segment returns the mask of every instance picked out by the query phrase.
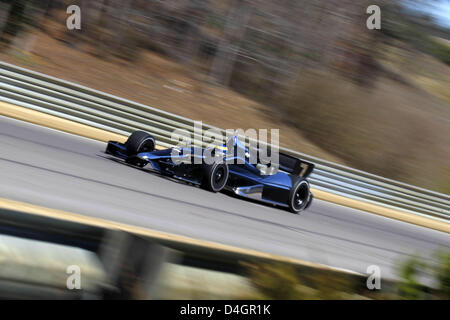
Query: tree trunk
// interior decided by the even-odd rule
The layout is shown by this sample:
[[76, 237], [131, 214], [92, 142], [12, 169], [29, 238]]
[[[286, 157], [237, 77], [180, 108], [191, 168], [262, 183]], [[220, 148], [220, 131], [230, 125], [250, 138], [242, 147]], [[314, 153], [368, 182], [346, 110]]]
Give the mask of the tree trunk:
[[0, 34], [4, 33], [3, 32], [4, 27], [5, 28], [8, 21], [9, 13], [11, 8], [11, 4], [5, 3], [0, 3]]
[[[247, 24], [251, 15], [251, 8], [242, 0], [236, 0], [233, 4], [229, 12], [225, 29], [224, 36], [219, 45], [218, 50], [213, 61], [210, 74], [217, 82], [228, 87], [232, 73], [236, 58], [240, 48], [240, 43], [245, 35]], [[232, 42], [238, 43], [233, 49]]]

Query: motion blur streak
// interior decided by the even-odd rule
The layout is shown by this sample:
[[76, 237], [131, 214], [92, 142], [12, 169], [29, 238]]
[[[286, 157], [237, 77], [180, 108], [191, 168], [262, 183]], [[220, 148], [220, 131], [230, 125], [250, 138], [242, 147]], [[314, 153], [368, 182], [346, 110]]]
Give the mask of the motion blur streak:
[[[54, 129], [105, 142], [109, 140], [114, 140], [122, 142], [126, 141], [128, 137], [64, 119], [40, 112], [0, 101], [0, 115], [41, 125]], [[407, 222], [445, 232], [450, 233], [450, 226], [447, 222], [437, 221], [430, 218], [417, 215], [383, 207], [337, 195], [317, 189], [312, 188], [315, 198], [357, 209], [381, 215], [387, 217]], [[157, 146], [157, 149], [163, 147]]]
[[119, 164], [107, 158], [103, 152], [106, 144], [10, 119], [0, 118], [0, 197], [95, 217], [107, 220], [234, 246], [300, 259], [364, 273], [368, 265], [379, 265], [385, 278], [396, 278], [395, 264], [399, 259], [419, 254], [424, 258], [434, 262], [433, 252], [437, 249], [450, 247], [448, 234], [317, 200], [306, 214], [297, 216], [271, 207], [235, 199], [225, 194], [214, 194]]

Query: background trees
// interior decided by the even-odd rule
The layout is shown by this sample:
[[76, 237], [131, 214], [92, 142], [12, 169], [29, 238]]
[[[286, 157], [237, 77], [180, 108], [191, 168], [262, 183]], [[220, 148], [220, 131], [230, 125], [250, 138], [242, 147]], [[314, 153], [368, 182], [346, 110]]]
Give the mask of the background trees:
[[[25, 59], [41, 39], [51, 46], [71, 50], [59, 50], [88, 69], [76, 80], [90, 87], [92, 78], [108, 78], [104, 69], [93, 70], [97, 65], [130, 66], [125, 72], [141, 89], [137, 95], [148, 99], [142, 102], [152, 104], [159, 100], [149, 98], [157, 89], [151, 75], [138, 77], [135, 71], [152, 70], [149, 65], [158, 59], [144, 59], [150, 56], [175, 63], [182, 74], [183, 89], [192, 93], [192, 105], [174, 108], [173, 112], [193, 116], [187, 109], [198, 111], [200, 104], [215, 106], [220, 104], [221, 94], [207, 96], [210, 86], [234, 96], [244, 96], [254, 103], [266, 106], [270, 112], [260, 111], [277, 127], [288, 126], [307, 140], [343, 163], [376, 174], [449, 192], [448, 178], [450, 149], [448, 80], [450, 75], [444, 63], [450, 64], [449, 30], [440, 26], [422, 10], [410, 10], [435, 1], [403, 0], [376, 0], [382, 11], [382, 28], [379, 32], [366, 29], [366, 8], [375, 2], [368, 0], [164, 0], [0, 0], [0, 52]], [[82, 31], [69, 31], [66, 27], [66, 7], [71, 4], [80, 5], [82, 14]], [[36, 56], [61, 71], [66, 61], [50, 48], [41, 46], [41, 52], [36, 52]], [[176, 82], [171, 67], [166, 64], [154, 78]], [[256, 121], [254, 113], [247, 119], [241, 114], [230, 117], [246, 124]], [[205, 107], [202, 114], [205, 123], [207, 115], [215, 113]], [[118, 94], [133, 92], [133, 88], [124, 87]], [[169, 91], [163, 100], [177, 97]], [[41, 36], [51, 36], [52, 41]], [[241, 108], [237, 102], [234, 110]], [[117, 77], [109, 80], [119, 82]]]
[[[113, 54], [129, 60], [138, 59], [140, 49], [149, 49], [158, 51], [186, 64], [198, 66], [214, 81], [225, 86], [230, 86], [242, 92], [257, 96], [266, 92], [268, 88], [286, 88], [299, 78], [305, 67], [347, 67], [353, 70], [341, 70], [353, 77], [359, 77], [360, 84], [367, 85], [371, 81], [365, 81], [368, 69], [373, 68], [370, 56], [374, 53], [374, 32], [370, 33], [363, 27], [366, 17], [365, 10], [371, 1], [329, 0], [282, 0], [278, 1], [262, 0], [106, 0], [93, 1], [81, 0], [21, 0], [13, 1], [1, 0], [3, 23], [1, 40], [7, 43], [30, 24], [45, 25], [44, 19], [54, 19], [57, 11], [64, 11], [69, 4], [78, 4], [82, 9], [82, 31], [72, 38], [90, 43], [95, 47], [98, 55], [106, 58]], [[448, 30], [438, 27], [429, 16], [408, 13], [402, 3], [411, 1], [382, 1], [377, 2], [382, 7], [384, 35], [409, 41], [419, 49], [435, 55], [448, 62], [448, 51], [441, 45], [429, 40], [428, 34], [448, 35]], [[361, 71], [365, 76], [356, 74]]]

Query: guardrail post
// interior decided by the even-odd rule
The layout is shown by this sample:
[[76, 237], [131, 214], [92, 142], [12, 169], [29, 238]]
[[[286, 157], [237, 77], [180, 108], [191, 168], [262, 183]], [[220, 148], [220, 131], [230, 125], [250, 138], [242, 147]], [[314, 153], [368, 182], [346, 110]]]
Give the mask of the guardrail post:
[[119, 231], [108, 231], [102, 246], [99, 251], [99, 257], [103, 264], [110, 286], [104, 290], [104, 299], [150, 299], [154, 297], [159, 287], [159, 276], [166, 262], [173, 261], [175, 257], [175, 251], [161, 245], [150, 239]]

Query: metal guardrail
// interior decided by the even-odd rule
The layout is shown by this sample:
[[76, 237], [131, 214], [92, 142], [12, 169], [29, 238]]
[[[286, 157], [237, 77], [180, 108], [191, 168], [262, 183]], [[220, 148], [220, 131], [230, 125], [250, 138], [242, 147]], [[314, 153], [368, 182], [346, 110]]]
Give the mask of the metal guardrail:
[[[203, 144], [201, 137], [194, 132], [194, 120], [189, 119], [154, 108], [43, 74], [2, 62], [0, 62], [0, 101], [6, 102], [28, 108], [101, 129], [128, 136], [133, 130], [145, 130], [154, 135], [160, 145], [166, 147], [174, 146], [175, 142], [171, 140], [171, 134], [176, 129], [184, 129], [191, 133], [193, 138]], [[419, 215], [423, 215], [448, 222], [450, 218], [450, 196], [403, 183], [334, 163], [281, 147], [280, 151], [314, 163], [316, 168], [310, 178], [312, 187], [346, 197], [394, 209], [398, 209]], [[224, 133], [224, 130], [203, 123], [202, 130], [214, 129]]]
[[[0, 208], [0, 299], [125, 299], [122, 294], [123, 284], [119, 279], [121, 273], [125, 271], [127, 277], [131, 272], [135, 277], [127, 278], [126, 285], [139, 284], [140, 297], [162, 299], [198, 299], [199, 293], [203, 298], [232, 299], [242, 291], [247, 292], [251, 287], [248, 280], [242, 276], [244, 269], [242, 262], [250, 263], [273, 261], [233, 251], [206, 247], [199, 244], [189, 244], [179, 240], [145, 236], [104, 226], [59, 219]], [[68, 290], [66, 282], [68, 276], [67, 267], [72, 265], [79, 266], [82, 277], [82, 290]], [[328, 268], [335, 275], [351, 276], [357, 283], [365, 283], [364, 275], [357, 273], [351, 273], [336, 269]], [[294, 264], [297, 269], [306, 272], [311, 272], [312, 267]], [[136, 269], [136, 260], [143, 268]], [[214, 285], [205, 286], [204, 281]]]
[[[0, 207], [0, 298], [41, 299], [124, 299], [121, 293], [123, 283], [119, 281], [120, 273], [125, 270], [128, 287], [131, 282], [137, 281], [146, 298], [159, 299], [235, 299], [254, 290], [247, 277], [249, 265], [265, 263], [289, 265], [299, 272], [307, 274], [319, 271], [328, 273], [334, 278], [343, 278], [364, 289], [368, 278], [366, 274], [319, 264], [222, 245], [217, 247], [202, 241], [189, 242], [173, 237], [137, 233], [122, 230], [125, 225], [118, 224], [113, 227], [90, 221], [79, 222], [66, 217], [52, 217], [6, 209]], [[66, 287], [67, 274], [66, 269], [68, 265], [78, 265], [83, 272], [82, 291], [69, 292]], [[383, 290], [390, 292], [395, 289], [398, 278], [383, 279]], [[146, 267], [136, 268], [136, 260]], [[136, 277], [128, 277], [131, 271]]]

